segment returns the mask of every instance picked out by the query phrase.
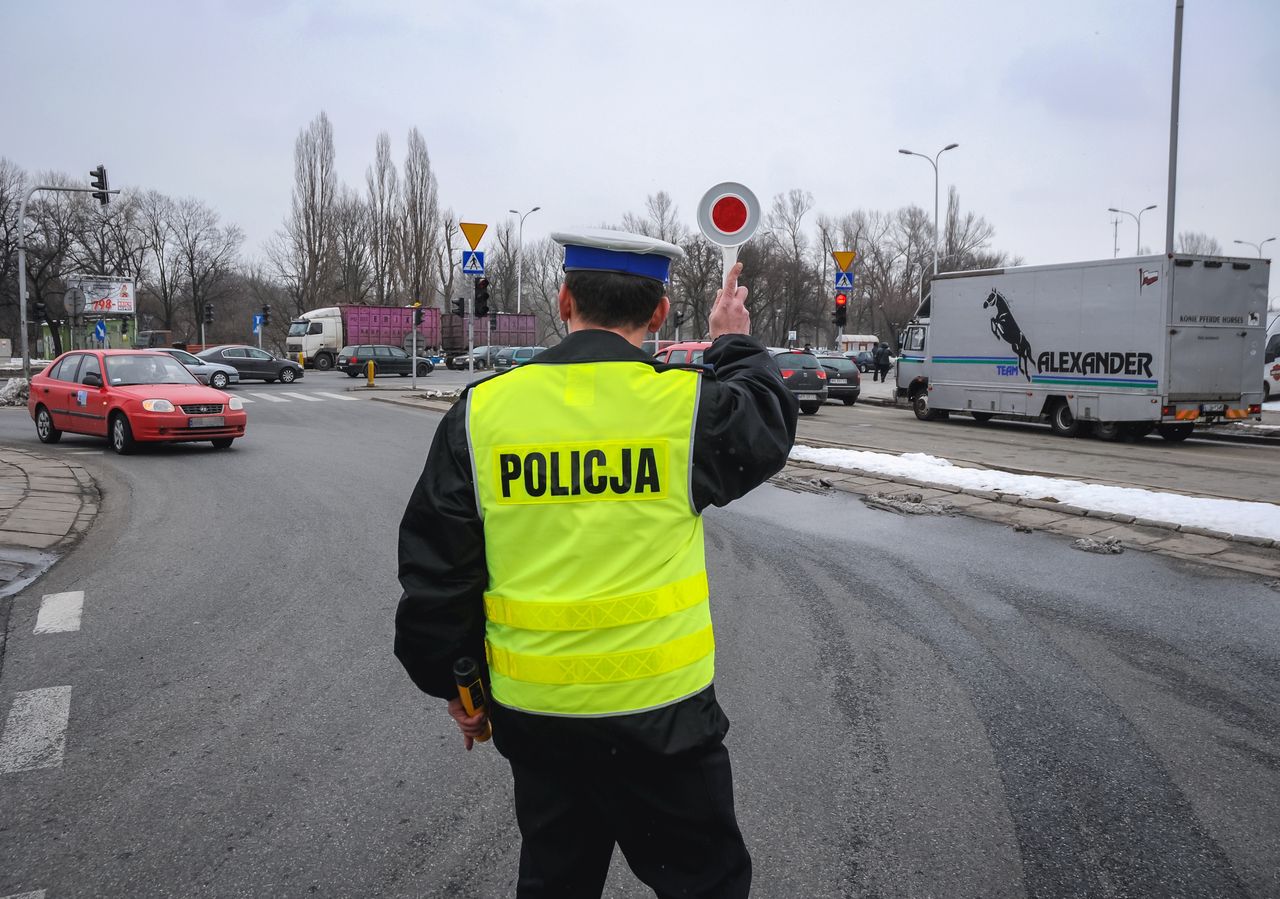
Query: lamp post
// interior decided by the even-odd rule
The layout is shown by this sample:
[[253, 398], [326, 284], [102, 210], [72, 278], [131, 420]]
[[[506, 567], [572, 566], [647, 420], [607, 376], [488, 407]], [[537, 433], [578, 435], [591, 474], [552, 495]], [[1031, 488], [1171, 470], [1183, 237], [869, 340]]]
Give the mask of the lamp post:
[[1253, 243], [1248, 241], [1234, 240], [1233, 242], [1237, 244], [1247, 245], [1252, 247], [1257, 251], [1259, 259], [1263, 257], [1262, 248], [1266, 243], [1277, 240], [1276, 236], [1265, 239], [1259, 243]]
[[899, 153], [906, 155], [914, 155], [924, 159], [932, 164], [935, 174], [935, 229], [934, 252], [934, 263], [933, 270], [935, 277], [938, 273], [939, 243], [939, 203], [938, 194], [939, 190], [938, 167], [938, 160], [942, 153], [958, 147], [958, 143], [952, 143], [942, 148], [933, 158], [926, 155], [905, 149], [899, 149]]
[[518, 235], [517, 260], [517, 313], [521, 312], [522, 276], [522, 232], [524, 219], [529, 215], [539, 210], [540, 206], [536, 206], [522, 214], [518, 210], [512, 209], [509, 210], [510, 213], [520, 216]]
[[1137, 245], [1135, 255], [1141, 255], [1141, 217], [1143, 213], [1158, 208], [1155, 204], [1145, 207], [1136, 214], [1128, 211], [1115, 208], [1108, 208], [1109, 212], [1128, 215], [1134, 219], [1137, 225]]

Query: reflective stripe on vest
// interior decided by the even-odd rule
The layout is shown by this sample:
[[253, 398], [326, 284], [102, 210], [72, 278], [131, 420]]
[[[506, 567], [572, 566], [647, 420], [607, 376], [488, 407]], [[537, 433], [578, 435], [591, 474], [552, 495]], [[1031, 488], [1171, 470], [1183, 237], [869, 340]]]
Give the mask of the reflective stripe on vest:
[[485, 597], [486, 639], [494, 699], [508, 707], [545, 714], [592, 716], [623, 714], [669, 704], [706, 688], [714, 675], [714, 642], [709, 611], [701, 518], [692, 507], [689, 490], [693, 430], [700, 375], [686, 370], [663, 371], [635, 361], [566, 365], [534, 364], [474, 386], [468, 393], [468, 436], [484, 530], [489, 581]]

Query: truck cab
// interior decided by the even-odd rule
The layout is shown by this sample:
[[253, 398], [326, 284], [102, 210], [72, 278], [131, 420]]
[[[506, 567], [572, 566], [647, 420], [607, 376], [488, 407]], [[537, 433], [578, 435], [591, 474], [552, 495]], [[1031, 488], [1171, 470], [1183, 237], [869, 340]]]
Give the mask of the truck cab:
[[926, 365], [930, 316], [931, 296], [927, 294], [909, 323], [899, 335], [899, 351], [895, 372], [895, 398], [906, 402], [914, 408], [919, 401], [927, 410], [929, 378]]
[[332, 370], [343, 341], [341, 310], [337, 307], [326, 307], [306, 312], [291, 321], [286, 340], [286, 348], [289, 356], [295, 360], [300, 352], [308, 364], [320, 371]]

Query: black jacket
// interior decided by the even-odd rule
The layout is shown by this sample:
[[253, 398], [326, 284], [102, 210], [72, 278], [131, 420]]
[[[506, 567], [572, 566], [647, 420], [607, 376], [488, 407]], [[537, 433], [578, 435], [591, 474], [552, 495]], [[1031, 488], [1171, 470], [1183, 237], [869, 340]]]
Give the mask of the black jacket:
[[[484, 532], [476, 504], [466, 424], [466, 393], [438, 425], [425, 467], [404, 513], [399, 532], [399, 577], [404, 591], [396, 613], [395, 653], [416, 685], [428, 694], [447, 699], [458, 695], [451, 672], [453, 661], [465, 654], [484, 662], [483, 594], [487, 584]], [[729, 334], [715, 341], [705, 354], [693, 448], [692, 495], [699, 513], [708, 506], [723, 506], [750, 491], [782, 468], [794, 440], [798, 408], [770, 354], [754, 338]], [[620, 751], [673, 754], [720, 742], [729, 727], [711, 688], [663, 709], [629, 715], [584, 719], [536, 715], [490, 705], [497, 748], [509, 758], [576, 757]], [[663, 367], [650, 356], [611, 331], [589, 330], [571, 333], [561, 344], [540, 354], [530, 364], [559, 364], [633, 360]]]

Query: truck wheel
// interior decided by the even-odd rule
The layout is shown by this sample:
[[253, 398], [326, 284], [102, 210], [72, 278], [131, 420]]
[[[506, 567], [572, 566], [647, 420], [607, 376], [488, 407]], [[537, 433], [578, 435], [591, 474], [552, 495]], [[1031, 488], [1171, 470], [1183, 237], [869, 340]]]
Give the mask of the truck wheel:
[[928, 395], [927, 391], [920, 391], [912, 400], [912, 405], [913, 411], [919, 421], [928, 421], [945, 420], [948, 416], [947, 412], [933, 409], [929, 407]]
[[1194, 426], [1188, 423], [1180, 423], [1178, 424], [1162, 424], [1158, 426], [1158, 432], [1163, 439], [1172, 442], [1181, 442], [1186, 440], [1193, 432]]
[[1054, 433], [1063, 437], [1075, 437], [1079, 430], [1079, 422], [1071, 412], [1068, 404], [1064, 400], [1059, 402], [1049, 413], [1049, 423]]
[[1093, 428], [1093, 434], [1096, 438], [1107, 441], [1114, 441], [1120, 439], [1125, 434], [1125, 428], [1123, 424], [1119, 422], [1105, 421], [1099, 421], [1094, 423]]
[[334, 362], [333, 357], [326, 353], [321, 353], [314, 358], [313, 365], [317, 371], [326, 371], [331, 370], [334, 366]]
[[993, 413], [989, 412], [973, 411], [971, 414], [974, 420], [980, 424], [984, 424], [990, 421], [993, 417]]

